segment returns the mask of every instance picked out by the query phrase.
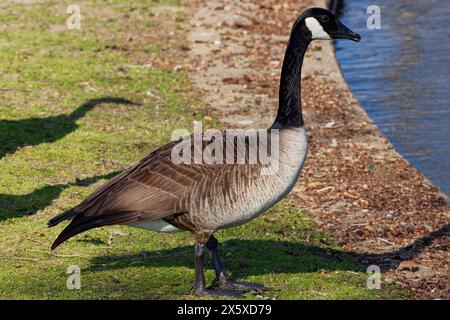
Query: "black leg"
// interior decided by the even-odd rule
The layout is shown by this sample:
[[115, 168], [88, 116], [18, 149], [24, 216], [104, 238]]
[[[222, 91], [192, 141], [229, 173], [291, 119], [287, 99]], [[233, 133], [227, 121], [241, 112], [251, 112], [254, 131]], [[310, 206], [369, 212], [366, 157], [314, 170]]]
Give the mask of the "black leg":
[[210, 294], [214, 292], [218, 295], [234, 297], [242, 297], [241, 293], [250, 292], [265, 291], [270, 289], [258, 284], [255, 284], [247, 282], [232, 282], [228, 280], [228, 275], [220, 260], [218, 252], [218, 240], [212, 235], [208, 240], [206, 244], [207, 249], [210, 251], [215, 271], [216, 277], [212, 285], [208, 290]]
[[[194, 294], [198, 296], [202, 296], [207, 295], [218, 297], [233, 297], [237, 298], [243, 296], [239, 293], [234, 291], [232, 292], [226, 290], [218, 289], [214, 289], [210, 288], [206, 289], [205, 283], [205, 279], [203, 266], [203, 262], [205, 251], [206, 244], [205, 246], [199, 242], [195, 242], [195, 269], [194, 290]], [[215, 267], [223, 269], [218, 258], [217, 251], [216, 254], [217, 258], [215, 263]], [[219, 271], [219, 276], [221, 273]], [[217, 275], [217, 268], [216, 273]]]
[[209, 239], [206, 244], [206, 246], [210, 252], [215, 271], [216, 276], [214, 282], [214, 283], [224, 286], [226, 283], [228, 279], [228, 275], [222, 264], [217, 250], [218, 246], [218, 240], [212, 235]]
[[195, 246], [195, 269], [194, 290], [196, 295], [202, 295], [205, 291], [205, 281], [203, 265], [203, 260], [205, 252], [205, 245], [202, 244], [196, 241]]

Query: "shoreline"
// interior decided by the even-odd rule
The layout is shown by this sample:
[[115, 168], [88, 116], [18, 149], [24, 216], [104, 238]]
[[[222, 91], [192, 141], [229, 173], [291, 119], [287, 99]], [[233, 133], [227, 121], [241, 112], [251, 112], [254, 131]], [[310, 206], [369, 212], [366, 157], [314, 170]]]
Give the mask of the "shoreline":
[[[288, 199], [303, 207], [320, 228], [330, 233], [341, 247], [364, 265], [375, 264], [380, 265], [386, 281], [401, 284], [417, 298], [448, 298], [449, 286], [446, 280], [446, 253], [449, 213], [448, 197], [442, 193], [425, 177], [397, 152], [370, 118], [352, 93], [344, 78], [335, 54], [333, 43], [321, 41], [311, 44], [306, 55], [302, 76], [302, 104], [310, 148], [308, 157], [300, 179]], [[188, 36], [192, 46], [190, 53], [192, 82], [203, 95], [202, 99], [207, 107], [207, 116], [215, 119], [225, 127], [263, 127], [270, 123], [276, 111], [279, 70], [290, 26], [297, 13], [310, 6], [327, 6], [331, 2], [324, 0], [307, 0], [300, 4], [289, 1], [282, 4], [272, 1], [240, 3], [232, 0], [225, 6], [218, 1], [197, 1]], [[403, 265], [415, 267], [404, 271]]]
[[[339, 70], [341, 79], [345, 84], [347, 88], [347, 90], [351, 92], [352, 98], [360, 107], [356, 109], [361, 109], [367, 119], [376, 126], [379, 133], [382, 137], [393, 150], [396, 154], [396, 155], [400, 157], [405, 161], [421, 175], [425, 179], [426, 179], [428, 184], [440, 190], [437, 192], [443, 197], [445, 197], [449, 202], [450, 200], [449, 196], [442, 191], [441, 191], [439, 187], [434, 184], [431, 180], [418, 169], [407, 159], [400, 154], [395, 148], [389, 140], [381, 131], [373, 120], [365, 110], [359, 101], [353, 94], [351, 89], [344, 76], [343, 71], [341, 67], [335, 51], [335, 47], [332, 43], [333, 51], [333, 55], [335, 62], [336, 66]], [[317, 6], [321, 6], [330, 9], [330, 11], [335, 12], [340, 2], [343, 2], [343, 0], [317, 0]]]

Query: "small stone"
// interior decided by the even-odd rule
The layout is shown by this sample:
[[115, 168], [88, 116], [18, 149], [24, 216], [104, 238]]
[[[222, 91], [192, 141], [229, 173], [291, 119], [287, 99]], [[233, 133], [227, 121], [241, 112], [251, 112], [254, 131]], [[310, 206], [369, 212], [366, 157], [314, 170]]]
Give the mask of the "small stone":
[[338, 146], [337, 141], [335, 138], [333, 138], [331, 144], [332, 147], [335, 148]]

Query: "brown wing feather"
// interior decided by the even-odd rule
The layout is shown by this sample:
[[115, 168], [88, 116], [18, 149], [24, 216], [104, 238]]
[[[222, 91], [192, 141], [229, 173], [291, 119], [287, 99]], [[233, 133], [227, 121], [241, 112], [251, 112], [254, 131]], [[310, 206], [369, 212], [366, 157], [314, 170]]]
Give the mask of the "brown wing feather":
[[175, 209], [176, 204], [185, 191], [188, 185], [182, 183], [186, 180], [180, 175], [180, 181], [175, 180], [171, 168], [170, 151], [175, 143], [170, 143], [152, 153], [134, 166], [128, 169], [101, 187], [74, 209], [77, 212], [82, 212], [84, 216], [100, 216], [116, 212], [141, 212], [144, 219], [152, 220], [156, 217], [160, 218], [161, 214], [166, 215], [180, 213], [184, 210]]
[[[52, 246], [55, 247], [69, 238], [79, 233], [89, 229], [105, 225], [121, 223], [127, 223], [139, 220], [153, 220], [185, 214], [188, 210], [189, 202], [204, 202], [204, 196], [212, 190], [206, 181], [214, 181], [214, 176], [225, 176], [231, 186], [233, 178], [226, 173], [235, 165], [219, 164], [174, 164], [171, 159], [172, 148], [179, 142], [172, 142], [151, 153], [134, 166], [121, 173], [99, 188], [80, 204], [70, 211], [70, 216], [66, 213], [61, 214], [73, 219]], [[62, 219], [55, 217], [52, 221], [59, 223]], [[207, 146], [207, 142], [203, 142], [203, 149]], [[195, 139], [191, 138], [191, 145]], [[194, 148], [190, 148], [192, 153]], [[243, 169], [247, 169], [245, 164]]]

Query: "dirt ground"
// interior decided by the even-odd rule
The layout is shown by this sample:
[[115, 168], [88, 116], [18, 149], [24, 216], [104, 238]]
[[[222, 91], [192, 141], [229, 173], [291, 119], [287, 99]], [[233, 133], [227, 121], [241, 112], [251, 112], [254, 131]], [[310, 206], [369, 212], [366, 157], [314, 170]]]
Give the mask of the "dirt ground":
[[[332, 234], [337, 242], [364, 265], [378, 265], [384, 273], [384, 281], [400, 284], [415, 297], [421, 299], [450, 299], [449, 262], [449, 199], [397, 153], [355, 99], [343, 79], [330, 42], [314, 42], [307, 52], [302, 75], [302, 104], [309, 141], [309, 154], [300, 181], [290, 196], [314, 218], [320, 227]], [[206, 1], [196, 0], [192, 5], [192, 17], [185, 30], [178, 30], [177, 34], [186, 36], [178, 44], [177, 60], [165, 62], [176, 68], [187, 68], [195, 85], [203, 94], [203, 102], [208, 106], [207, 117], [217, 121], [225, 127], [261, 128], [271, 125], [278, 105], [278, 86], [281, 64], [291, 25], [298, 14], [308, 6], [324, 6], [323, 0], [283, 1]]]

